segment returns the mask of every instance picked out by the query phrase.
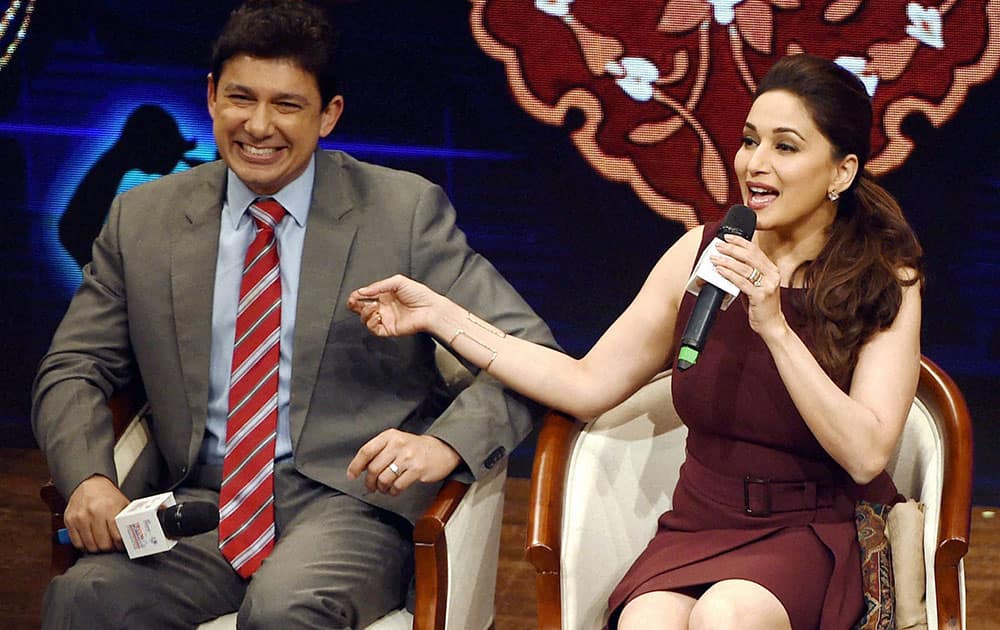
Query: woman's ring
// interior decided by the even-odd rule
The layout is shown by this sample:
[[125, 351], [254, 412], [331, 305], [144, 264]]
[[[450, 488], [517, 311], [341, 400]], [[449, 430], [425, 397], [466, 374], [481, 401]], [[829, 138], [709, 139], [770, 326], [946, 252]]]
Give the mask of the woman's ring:
[[746, 277], [755, 287], [759, 287], [761, 285], [762, 275], [763, 275], [755, 266]]
[[401, 474], [401, 470], [395, 462], [393, 462], [388, 465], [388, 469], [397, 477]]

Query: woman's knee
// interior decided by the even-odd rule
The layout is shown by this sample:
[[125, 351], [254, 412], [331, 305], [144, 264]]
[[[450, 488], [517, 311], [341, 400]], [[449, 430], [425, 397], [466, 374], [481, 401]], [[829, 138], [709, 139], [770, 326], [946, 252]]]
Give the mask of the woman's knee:
[[758, 584], [743, 580], [726, 580], [711, 587], [697, 601], [691, 610], [689, 620], [689, 629], [694, 630], [790, 630], [789, 618], [782, 604], [769, 590]]
[[704, 596], [692, 609], [689, 619], [689, 629], [694, 630], [704, 630], [729, 629], [734, 630], [745, 627], [740, 625], [740, 617], [738, 606], [733, 602], [725, 598], [716, 596], [712, 597]]
[[655, 591], [638, 596], [629, 602], [623, 609], [618, 619], [617, 629], [622, 630], [637, 630], [659, 628], [667, 629], [686, 628], [689, 614], [696, 601], [694, 598], [675, 592]]

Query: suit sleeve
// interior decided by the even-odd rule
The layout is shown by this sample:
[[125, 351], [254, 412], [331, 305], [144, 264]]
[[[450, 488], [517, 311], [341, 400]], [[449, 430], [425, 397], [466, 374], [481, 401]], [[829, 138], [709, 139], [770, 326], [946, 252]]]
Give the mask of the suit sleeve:
[[[455, 212], [445, 193], [439, 187], [431, 185], [423, 190], [416, 204], [411, 237], [411, 275], [509, 334], [551, 347], [558, 347], [547, 326], [516, 291], [484, 257], [469, 248], [464, 235], [455, 225]], [[458, 452], [475, 478], [485, 474], [515, 448], [529, 433], [544, 411], [541, 406], [508, 389], [484, 371], [478, 371], [470, 385], [462, 391], [430, 427], [428, 433], [443, 440]]]
[[54, 483], [63, 496], [68, 497], [80, 482], [94, 474], [101, 474], [117, 482], [113, 456], [113, 428], [110, 410], [106, 402], [111, 393], [126, 384], [131, 378], [134, 363], [130, 349], [122, 265], [117, 238], [120, 216], [120, 200], [116, 200], [105, 225], [94, 244], [92, 262], [83, 268], [83, 280], [54, 336], [51, 346], [42, 360], [33, 385], [32, 424], [35, 436], [45, 454]]

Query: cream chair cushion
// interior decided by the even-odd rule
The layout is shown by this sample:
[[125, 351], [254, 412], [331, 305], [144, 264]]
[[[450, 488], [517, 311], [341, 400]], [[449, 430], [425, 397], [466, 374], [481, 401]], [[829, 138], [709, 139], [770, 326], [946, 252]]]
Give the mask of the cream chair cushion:
[[605, 413], [583, 428], [571, 451], [563, 509], [561, 566], [562, 622], [564, 628], [582, 629], [603, 627], [607, 616], [607, 599], [634, 560], [645, 547], [655, 532], [658, 515], [671, 508], [672, 494], [684, 456], [687, 430], [681, 423], [672, 404], [669, 373], [655, 379], [617, 407]]

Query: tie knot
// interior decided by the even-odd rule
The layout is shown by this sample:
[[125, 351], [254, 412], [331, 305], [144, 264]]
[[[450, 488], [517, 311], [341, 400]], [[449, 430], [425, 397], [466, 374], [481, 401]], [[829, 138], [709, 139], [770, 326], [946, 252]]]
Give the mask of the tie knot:
[[261, 229], [268, 229], [273, 230], [275, 226], [279, 224], [287, 212], [282, 205], [272, 198], [260, 198], [251, 203], [248, 209], [255, 221]]

